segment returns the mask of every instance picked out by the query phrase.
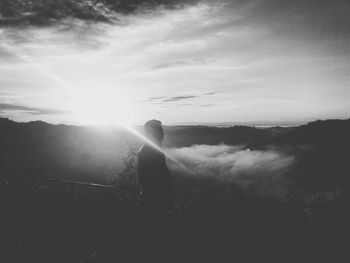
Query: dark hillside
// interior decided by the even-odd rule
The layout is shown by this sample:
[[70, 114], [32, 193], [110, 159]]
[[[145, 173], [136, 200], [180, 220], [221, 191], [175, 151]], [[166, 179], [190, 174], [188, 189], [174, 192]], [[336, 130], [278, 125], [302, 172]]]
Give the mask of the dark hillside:
[[165, 142], [165, 146], [170, 147], [183, 147], [190, 146], [196, 144], [200, 144], [215, 145], [220, 144], [235, 145], [239, 145], [263, 141], [273, 138], [273, 132], [269, 129], [258, 129], [253, 127], [241, 126], [237, 126], [226, 128], [213, 127], [199, 126], [176, 126], [174, 127], [168, 127], [166, 131], [167, 135]]
[[274, 138], [258, 144], [258, 148], [265, 145], [282, 145], [292, 147], [297, 155], [299, 162], [292, 174], [294, 179], [300, 187], [305, 188], [311, 192], [316, 192], [339, 188], [350, 189], [350, 169], [349, 160], [350, 138], [350, 120], [327, 120], [313, 122], [295, 128], [285, 133], [282, 133]]

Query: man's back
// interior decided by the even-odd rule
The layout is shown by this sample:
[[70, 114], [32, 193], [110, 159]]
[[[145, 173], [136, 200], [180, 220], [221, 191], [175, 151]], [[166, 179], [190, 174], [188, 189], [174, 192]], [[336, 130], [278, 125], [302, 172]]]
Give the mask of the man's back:
[[165, 158], [164, 154], [150, 146], [144, 145], [140, 151], [138, 155], [138, 163], [137, 168], [139, 181], [141, 186], [141, 205], [151, 206], [156, 208], [163, 209], [169, 209], [172, 204], [173, 200], [172, 187], [172, 180], [171, 175], [167, 167]]

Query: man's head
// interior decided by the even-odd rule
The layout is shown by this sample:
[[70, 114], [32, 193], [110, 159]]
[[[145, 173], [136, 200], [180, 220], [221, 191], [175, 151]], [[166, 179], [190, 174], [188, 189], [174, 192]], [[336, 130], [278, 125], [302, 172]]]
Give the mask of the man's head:
[[144, 126], [145, 132], [146, 137], [154, 143], [159, 146], [161, 146], [162, 143], [164, 138], [164, 132], [162, 127], [162, 123], [160, 121], [156, 120], [153, 119], [146, 122]]

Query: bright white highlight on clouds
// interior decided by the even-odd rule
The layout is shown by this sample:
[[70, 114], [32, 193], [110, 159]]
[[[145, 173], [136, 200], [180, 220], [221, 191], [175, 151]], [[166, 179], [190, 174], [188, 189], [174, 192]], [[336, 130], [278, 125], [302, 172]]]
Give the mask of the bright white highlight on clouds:
[[[55, 26], [39, 28], [31, 27], [14, 29], [0, 28], [0, 103], [4, 103], [41, 108], [51, 108], [68, 111], [64, 114], [39, 115], [0, 109], [0, 113], [21, 120], [43, 119], [50, 122], [67, 123], [141, 123], [151, 118], [159, 118], [166, 124], [186, 122], [271, 121], [309, 120], [319, 118], [348, 118], [350, 93], [349, 88], [350, 80], [345, 73], [350, 67], [350, 54], [335, 55], [333, 48], [338, 39], [309, 39], [303, 34], [298, 34], [298, 29], [286, 31], [283, 22], [279, 21], [279, 26], [266, 20], [265, 24], [257, 23], [250, 14], [253, 4], [240, 9], [223, 1], [210, 1], [181, 9], [169, 10], [159, 9], [151, 12], [128, 15], [118, 15], [118, 24], [88, 23], [76, 20], [63, 22]], [[67, 91], [61, 83], [68, 83], [74, 91]], [[25, 55], [32, 63], [21, 60]], [[162, 100], [151, 100], [155, 97], [162, 97]]]
[[180, 148], [172, 148], [167, 150], [168, 154], [178, 160], [183, 166], [170, 162], [168, 164], [171, 170], [176, 174], [184, 176], [194, 177], [198, 179], [205, 178], [212, 178], [225, 183], [233, 182], [240, 186], [244, 189], [251, 188], [255, 194], [283, 198], [287, 192], [287, 187], [289, 184], [286, 174], [295, 162], [295, 157], [277, 149], [270, 149], [263, 151], [245, 149], [239, 146], [217, 145], [193, 145], [195, 146]]

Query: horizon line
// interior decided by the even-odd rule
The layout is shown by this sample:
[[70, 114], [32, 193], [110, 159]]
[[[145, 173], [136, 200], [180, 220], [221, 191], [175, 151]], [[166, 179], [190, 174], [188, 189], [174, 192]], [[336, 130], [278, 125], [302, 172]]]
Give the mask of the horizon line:
[[[260, 127], [264, 126], [268, 127], [281, 126], [296, 126], [303, 125], [309, 123], [318, 121], [337, 120], [350, 120], [350, 117], [344, 117], [342, 118], [317, 118], [301, 120], [281, 121], [237, 121], [208, 122], [202, 121], [193, 121], [181, 122], [167, 123], [163, 123], [163, 126], [198, 126], [219, 127], [242, 126], [256, 126]], [[13, 119], [9, 116], [0, 116], [0, 120], [3, 119], [11, 121], [18, 123], [24, 123], [41, 122], [52, 125], [61, 125], [83, 127], [108, 127], [113, 128], [117, 127], [121, 127], [124, 125], [108, 125], [104, 126], [102, 125], [84, 124], [80, 124], [59, 122], [55, 123], [53, 122], [49, 122], [42, 120], [19, 121]], [[142, 126], [145, 124], [136, 123], [129, 126]]]

